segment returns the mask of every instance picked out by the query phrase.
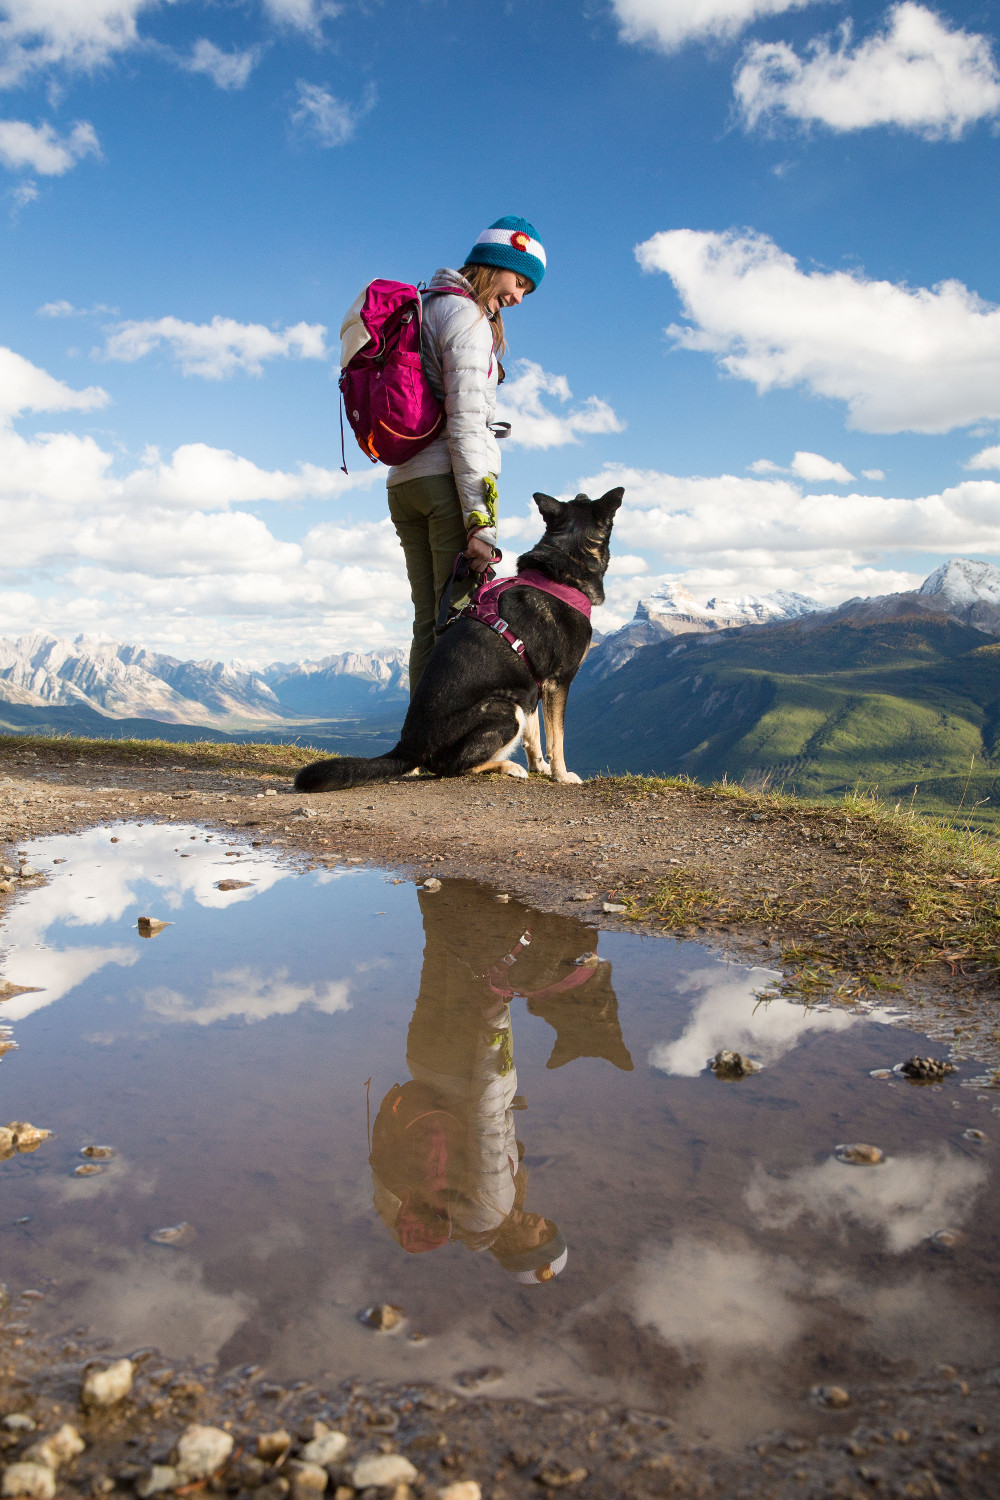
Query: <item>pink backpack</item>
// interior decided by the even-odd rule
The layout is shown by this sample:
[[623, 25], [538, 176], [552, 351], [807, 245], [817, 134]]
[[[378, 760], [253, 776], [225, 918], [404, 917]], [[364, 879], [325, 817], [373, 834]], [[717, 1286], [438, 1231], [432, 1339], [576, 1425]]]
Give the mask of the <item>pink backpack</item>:
[[[372, 461], [395, 465], [404, 463], [436, 438], [444, 422], [444, 408], [431, 389], [421, 362], [422, 294], [414, 285], [376, 279], [366, 287], [358, 316], [368, 338], [343, 367], [339, 382], [344, 412], [362, 450]], [[456, 287], [441, 287], [422, 293], [426, 296], [449, 294], [470, 297]], [[346, 457], [343, 453], [343, 471], [347, 472]]]

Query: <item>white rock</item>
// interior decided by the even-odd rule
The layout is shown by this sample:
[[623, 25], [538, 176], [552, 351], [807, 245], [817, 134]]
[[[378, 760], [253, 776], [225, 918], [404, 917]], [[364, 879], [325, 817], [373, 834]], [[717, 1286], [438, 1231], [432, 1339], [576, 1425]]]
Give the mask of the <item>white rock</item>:
[[29, 879], [37, 876], [38, 872], [30, 863], [25, 863], [19, 866], [18, 874], [21, 879]]
[[354, 1467], [351, 1481], [355, 1489], [362, 1490], [370, 1486], [383, 1487], [412, 1482], [418, 1477], [418, 1470], [404, 1456], [397, 1454], [385, 1454], [367, 1457], [359, 1461]]
[[10, 1413], [3, 1418], [3, 1425], [9, 1431], [30, 1433], [36, 1429], [36, 1423], [31, 1417], [24, 1413]]
[[478, 1482], [469, 1480], [451, 1483], [438, 1491], [438, 1500], [481, 1500], [481, 1488]]
[[228, 1458], [234, 1446], [234, 1438], [218, 1427], [191, 1425], [182, 1435], [177, 1444], [176, 1467], [185, 1482], [208, 1478], [221, 1468]]
[[305, 1445], [302, 1452], [302, 1457], [305, 1462], [325, 1466], [339, 1461], [348, 1445], [348, 1437], [340, 1431], [328, 1431], [316, 1437]]
[[183, 1481], [176, 1467], [165, 1465], [153, 1465], [145, 1476], [136, 1483], [135, 1490], [141, 1500], [146, 1500], [150, 1496], [175, 1490]]
[[63, 1424], [56, 1433], [33, 1444], [22, 1456], [24, 1461], [40, 1463], [55, 1470], [63, 1463], [67, 1462], [85, 1450], [85, 1443], [75, 1428], [68, 1424]]
[[296, 1500], [311, 1500], [311, 1497], [322, 1494], [326, 1489], [328, 1481], [327, 1469], [316, 1463], [295, 1461], [289, 1466], [292, 1478], [292, 1493]]
[[85, 1405], [103, 1407], [111, 1406], [124, 1398], [132, 1388], [134, 1372], [134, 1365], [129, 1359], [124, 1358], [103, 1369], [89, 1371], [84, 1380], [82, 1390], [82, 1400]]
[[425, 880], [423, 883], [422, 889], [427, 892], [432, 893], [439, 891], [441, 888], [441, 882], [437, 877], [432, 877]]
[[31, 1497], [31, 1500], [55, 1500], [56, 1490], [56, 1479], [54, 1470], [46, 1465], [33, 1462], [21, 1461], [7, 1466], [4, 1471], [1, 1492], [4, 1497]]
[[604, 914], [625, 914], [627, 910], [626, 906], [622, 904], [605, 901], [602, 908]]

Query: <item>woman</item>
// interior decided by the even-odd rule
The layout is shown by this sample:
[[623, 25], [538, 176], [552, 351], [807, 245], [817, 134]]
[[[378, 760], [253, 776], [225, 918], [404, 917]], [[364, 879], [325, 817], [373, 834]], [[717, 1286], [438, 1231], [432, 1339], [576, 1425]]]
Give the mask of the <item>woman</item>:
[[[503, 374], [498, 358], [505, 350], [502, 309], [518, 305], [542, 281], [546, 255], [533, 226], [522, 218], [506, 215], [481, 234], [460, 270], [438, 269], [424, 297], [422, 355], [428, 381], [445, 408], [446, 424], [442, 435], [408, 462], [391, 469], [388, 476], [389, 511], [404, 551], [415, 615], [409, 665], [411, 695], [433, 649], [437, 600], [452, 571], [456, 555], [462, 551], [476, 575], [488, 567], [496, 544], [497, 481], [501, 459], [493, 427], [497, 385]], [[467, 602], [475, 583], [471, 579], [463, 593], [456, 591], [452, 601], [458, 607]]]

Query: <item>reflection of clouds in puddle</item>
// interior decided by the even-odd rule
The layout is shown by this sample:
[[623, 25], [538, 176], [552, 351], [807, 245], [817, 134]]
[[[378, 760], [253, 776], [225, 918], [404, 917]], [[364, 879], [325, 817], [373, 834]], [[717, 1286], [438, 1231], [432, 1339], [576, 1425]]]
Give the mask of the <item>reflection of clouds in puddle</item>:
[[696, 997], [686, 1029], [675, 1041], [654, 1046], [649, 1055], [650, 1066], [676, 1076], [695, 1077], [704, 1070], [709, 1059], [722, 1048], [744, 1052], [765, 1064], [773, 1063], [813, 1031], [843, 1031], [853, 1025], [857, 1017], [844, 1011], [805, 1006], [780, 997], [763, 1002], [754, 995], [777, 977], [772, 970], [732, 966], [721, 974], [718, 967], [695, 970], [676, 983], [676, 990]]
[[156, 1173], [142, 1172], [119, 1156], [107, 1162], [101, 1162], [101, 1173], [82, 1177], [71, 1175], [60, 1177], [46, 1174], [39, 1177], [39, 1187], [59, 1205], [80, 1202], [90, 1202], [96, 1197], [112, 1195], [125, 1188], [140, 1196], [149, 1196], [155, 1191]]
[[278, 1219], [269, 1224], [262, 1230], [247, 1237], [245, 1243], [249, 1254], [259, 1261], [269, 1260], [275, 1255], [303, 1249], [307, 1244], [306, 1235], [298, 1224], [282, 1219]]
[[831, 1158], [818, 1166], [799, 1169], [782, 1178], [771, 1177], [759, 1166], [745, 1192], [746, 1204], [764, 1227], [786, 1229], [802, 1217], [826, 1228], [832, 1226], [845, 1238], [844, 1218], [881, 1233], [890, 1252], [907, 1251], [942, 1227], [957, 1227], [966, 1220], [987, 1177], [985, 1166], [942, 1148], [932, 1154], [894, 1157], [875, 1167], [849, 1167]]
[[[119, 947], [97, 948], [74, 948], [63, 951], [48, 949], [40, 950], [34, 947], [13, 949], [4, 954], [3, 977], [13, 983], [36, 986], [39, 992], [18, 995], [3, 1003], [0, 1014], [5, 1021], [18, 1021], [61, 998], [87, 979], [108, 965], [127, 967], [135, 963], [140, 955], [137, 951]], [[5, 936], [10, 934], [10, 923], [5, 926]]]
[[247, 966], [212, 975], [203, 998], [196, 998], [166, 987], [145, 992], [143, 998], [146, 1010], [162, 1022], [207, 1025], [237, 1015], [250, 1023], [278, 1015], [291, 1015], [303, 1006], [310, 1006], [323, 1013], [330, 1015], [351, 1009], [348, 997], [351, 982], [344, 980], [312, 984], [291, 982], [284, 967], [266, 976]]
[[212, 1358], [254, 1310], [255, 1301], [243, 1292], [219, 1293], [204, 1286], [202, 1266], [187, 1255], [172, 1250], [151, 1250], [147, 1252], [115, 1252], [113, 1266], [93, 1272], [88, 1283], [73, 1293], [73, 1318], [92, 1325], [124, 1347], [153, 1343], [169, 1356], [206, 1360]]

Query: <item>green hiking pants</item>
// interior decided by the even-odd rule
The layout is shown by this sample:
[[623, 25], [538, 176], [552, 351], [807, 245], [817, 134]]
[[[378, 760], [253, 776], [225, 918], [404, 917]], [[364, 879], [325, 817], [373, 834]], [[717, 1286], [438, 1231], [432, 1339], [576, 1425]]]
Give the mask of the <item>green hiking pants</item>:
[[[389, 513], [403, 549], [414, 610], [413, 634], [409, 660], [409, 676], [411, 697], [436, 643], [434, 631], [440, 594], [451, 575], [457, 553], [465, 551], [466, 533], [454, 477], [449, 473], [422, 477], [388, 487]], [[460, 608], [469, 602], [476, 580], [472, 578], [456, 586], [452, 599], [453, 607]]]

